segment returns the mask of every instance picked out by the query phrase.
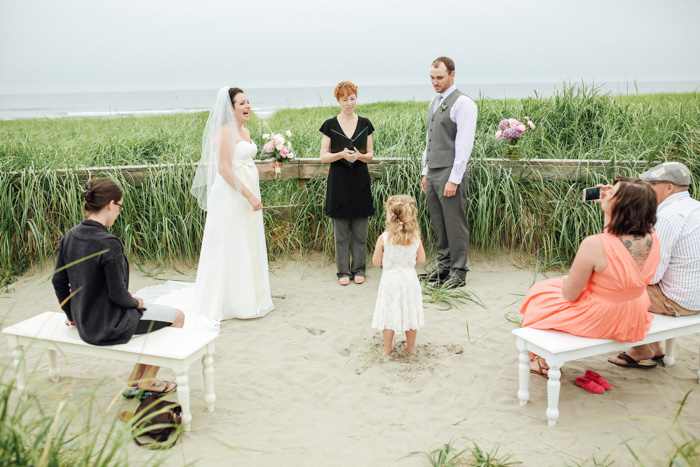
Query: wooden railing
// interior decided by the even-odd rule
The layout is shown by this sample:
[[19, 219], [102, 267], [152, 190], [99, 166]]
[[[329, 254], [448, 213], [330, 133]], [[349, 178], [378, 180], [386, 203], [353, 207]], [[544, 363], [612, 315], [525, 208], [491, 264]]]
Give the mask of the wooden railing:
[[[501, 167], [510, 171], [517, 178], [573, 181], [585, 177], [591, 172], [605, 173], [613, 177], [632, 167], [637, 173], [643, 171], [647, 165], [646, 161], [575, 160], [541, 159], [517, 160], [488, 158], [472, 160], [471, 164], [483, 164], [488, 168]], [[127, 180], [131, 180], [134, 186], [139, 186], [153, 171], [166, 170], [176, 167], [196, 167], [196, 162], [187, 164], [162, 164], [104, 167], [92, 167], [72, 169], [56, 169], [56, 173], [76, 173], [80, 179], [85, 181], [101, 174], [118, 171], [125, 175]], [[308, 180], [326, 178], [330, 165], [322, 162], [317, 158], [298, 158], [285, 164], [277, 179], [297, 179], [297, 187], [301, 192]], [[404, 158], [376, 158], [368, 164], [370, 176], [375, 179], [383, 177], [386, 166], [404, 163], [408, 160]], [[279, 205], [277, 206], [265, 206], [265, 211], [277, 216], [288, 217], [298, 205]], [[271, 180], [276, 178], [275, 173], [261, 173], [260, 180]], [[17, 179], [21, 178], [23, 172], [12, 172], [12, 176]], [[302, 201], [306, 198], [305, 191], [302, 195]], [[267, 161], [255, 161], [259, 164], [263, 164]]]
[[[486, 158], [473, 160], [471, 164], [482, 164], [495, 167], [499, 166], [511, 171], [518, 178], [529, 178], [551, 180], [576, 180], [584, 177], [591, 172], [607, 173], [615, 176], [630, 167], [641, 173], [647, 166], [648, 161], [628, 161], [560, 159], [527, 159], [519, 160]], [[176, 164], [152, 164], [145, 165], [77, 168], [73, 169], [54, 169], [58, 173], [77, 173], [80, 178], [88, 179], [100, 173], [119, 171], [130, 176], [136, 187], [154, 170], [164, 170], [175, 167]], [[284, 164], [284, 168], [278, 179], [297, 179], [302, 187], [306, 181], [313, 179], [326, 178], [330, 164], [323, 163], [317, 158], [298, 158]], [[394, 165], [406, 162], [406, 158], [376, 158], [368, 164], [371, 178], [382, 178], [385, 165]], [[265, 173], [260, 175], [261, 180], [275, 179], [275, 173]], [[13, 178], [21, 178], [23, 172], [11, 172]], [[177, 167], [190, 166], [195, 167], [197, 163], [177, 164]], [[266, 161], [255, 161], [261, 165]]]

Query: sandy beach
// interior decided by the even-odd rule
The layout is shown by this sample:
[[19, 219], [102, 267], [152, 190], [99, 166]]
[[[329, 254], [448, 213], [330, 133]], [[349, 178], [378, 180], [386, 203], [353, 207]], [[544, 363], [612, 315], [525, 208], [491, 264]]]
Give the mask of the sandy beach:
[[[302, 259], [272, 261], [270, 278], [275, 310], [264, 318], [247, 321], [234, 320], [222, 323], [215, 354], [216, 411], [206, 412], [200, 363], [190, 371], [193, 419], [192, 432], [184, 435], [173, 449], [156, 455], [169, 456], [168, 465], [313, 466], [428, 466], [426, 457], [407, 457], [411, 452], [435, 450], [452, 440], [457, 449], [471, 447], [471, 439], [487, 452], [499, 444], [499, 456], [510, 454], [527, 466], [593, 465], [607, 457], [617, 465], [632, 465], [634, 459], [624, 444], [625, 439], [647, 465], [657, 465], [673, 447], [668, 436], [677, 436], [671, 423], [686, 393], [692, 390], [679, 421], [688, 433], [700, 434], [700, 393], [697, 380], [699, 335], [678, 339], [675, 366], [647, 371], [620, 368], [606, 362], [607, 355], [569, 363], [563, 368], [559, 424], [549, 429], [546, 420], [546, 379], [532, 374], [529, 404], [520, 408], [517, 398], [517, 351], [508, 312], [516, 315], [525, 292], [536, 277], [532, 269], [522, 268], [511, 255], [472, 254], [466, 288], [484, 302], [486, 309], [468, 301], [447, 309], [443, 304], [425, 304], [425, 327], [418, 331], [416, 357], [403, 351], [402, 336], [396, 336], [394, 354], [380, 358], [381, 335], [370, 327], [381, 269], [370, 268], [364, 285], [337, 286], [334, 265], [318, 253]], [[124, 363], [66, 355], [58, 357], [64, 383], [61, 390], [72, 394], [82, 389], [95, 389], [100, 406], [116, 415], [120, 408], [109, 404], [123, 390], [130, 366]], [[10, 292], [0, 295], [3, 327], [57, 307], [47, 268], [36, 269], [21, 277]], [[35, 368], [30, 380], [30, 393], [52, 400], [47, 358], [38, 350], [27, 353], [28, 369]], [[155, 275], [145, 274], [131, 265], [131, 292], [169, 280], [194, 281], [195, 271], [191, 268], [170, 269]], [[614, 387], [601, 395], [590, 394], [572, 383], [588, 369], [601, 373]], [[0, 354], [8, 368], [12, 362], [6, 339], [0, 339]], [[129, 445], [135, 463], [154, 454]], [[172, 380], [172, 371], [163, 368], [159, 377]], [[126, 400], [123, 406], [133, 411], [137, 403]]]

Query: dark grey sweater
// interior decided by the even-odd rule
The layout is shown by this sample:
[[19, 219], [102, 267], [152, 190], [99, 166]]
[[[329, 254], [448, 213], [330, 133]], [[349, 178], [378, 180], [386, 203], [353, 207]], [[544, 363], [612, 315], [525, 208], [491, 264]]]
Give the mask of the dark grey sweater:
[[[52, 281], [59, 302], [63, 302], [71, 293], [75, 293], [62, 307], [69, 320], [74, 321], [80, 336], [85, 342], [95, 345], [114, 345], [129, 342], [143, 313], [137, 309], [138, 301], [128, 292], [129, 272], [127, 260], [120, 240], [110, 233], [104, 225], [92, 220], [84, 220], [69, 231], [60, 242], [58, 247], [56, 270], [74, 262], [78, 262], [54, 274]], [[85, 260], [82, 259], [95, 254], [97, 255]]]

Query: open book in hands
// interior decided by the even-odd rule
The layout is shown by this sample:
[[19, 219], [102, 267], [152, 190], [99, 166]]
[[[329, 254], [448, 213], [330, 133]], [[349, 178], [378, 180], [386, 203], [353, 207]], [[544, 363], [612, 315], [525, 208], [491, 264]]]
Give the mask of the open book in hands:
[[[355, 147], [360, 153], [365, 154], [367, 151], [367, 140], [369, 127], [365, 127], [355, 138], [349, 138], [344, 134], [335, 130], [331, 129], [331, 153], [336, 153], [348, 149], [353, 150]], [[340, 159], [338, 160], [350, 168], [354, 168], [354, 165], [359, 161], [351, 162], [344, 159]]]

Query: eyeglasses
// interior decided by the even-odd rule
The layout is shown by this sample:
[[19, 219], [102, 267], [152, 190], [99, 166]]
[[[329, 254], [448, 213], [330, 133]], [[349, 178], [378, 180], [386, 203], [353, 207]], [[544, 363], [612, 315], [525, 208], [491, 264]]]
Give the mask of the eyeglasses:
[[119, 207], [121, 211], [124, 207], [123, 205], [115, 201], [114, 202], [118, 207], [119, 205]]

